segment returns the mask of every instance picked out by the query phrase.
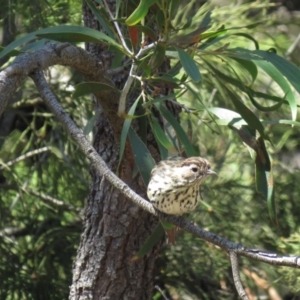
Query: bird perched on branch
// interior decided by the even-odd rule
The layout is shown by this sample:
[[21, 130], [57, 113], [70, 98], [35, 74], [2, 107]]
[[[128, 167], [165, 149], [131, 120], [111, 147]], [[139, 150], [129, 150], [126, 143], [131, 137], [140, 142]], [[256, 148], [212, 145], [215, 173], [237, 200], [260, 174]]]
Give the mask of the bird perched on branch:
[[155, 166], [151, 173], [151, 178], [147, 190], [148, 198], [155, 208], [167, 214], [175, 215], [179, 215], [193, 211], [198, 203], [201, 199], [200, 186], [204, 179], [211, 175], [217, 175], [211, 168], [210, 164], [207, 160], [200, 157], [189, 157], [191, 158], [174, 157], [160, 162]]

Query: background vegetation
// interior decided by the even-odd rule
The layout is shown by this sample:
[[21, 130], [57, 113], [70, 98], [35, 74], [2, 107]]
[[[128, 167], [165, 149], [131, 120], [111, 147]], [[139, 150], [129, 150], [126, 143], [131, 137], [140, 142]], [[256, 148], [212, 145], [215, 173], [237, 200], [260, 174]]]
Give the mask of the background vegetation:
[[[71, 279], [71, 271], [81, 231], [81, 210], [89, 190], [89, 174], [88, 163], [58, 123], [40, 100], [31, 82], [27, 81], [12, 101], [10, 108], [1, 119], [0, 178], [0, 295], [1, 299], [67, 299]], [[194, 145], [200, 150], [201, 156], [208, 158], [219, 175], [217, 179], [211, 179], [203, 189], [204, 200], [189, 218], [199, 225], [231, 240], [251, 247], [267, 249], [279, 253], [296, 255], [300, 252], [299, 245], [300, 234], [299, 169], [300, 165], [299, 148], [299, 127], [287, 125], [267, 126], [266, 130], [273, 144], [267, 142], [267, 148], [272, 158], [276, 191], [276, 220], [271, 221], [266, 201], [255, 189], [255, 167], [249, 152], [236, 132], [225, 126], [219, 126], [211, 121], [203, 105], [233, 109], [232, 101], [216, 91], [212, 73], [199, 62], [203, 80], [202, 85], [192, 87], [200, 95], [186, 94], [179, 100], [188, 107], [200, 110], [197, 115], [182, 111], [181, 119]], [[159, 271], [154, 299], [162, 299], [160, 288], [172, 299], [234, 299], [230, 265], [225, 253], [209, 244], [180, 231], [175, 247], [165, 246], [158, 263]], [[247, 28], [246, 33], [258, 41], [261, 49], [276, 48], [277, 53], [297, 63], [299, 47], [293, 48], [291, 53], [287, 52], [298, 36], [300, 15], [295, 12], [289, 12], [282, 7], [275, 7], [267, 1], [228, 3], [220, 8], [218, 1], [213, 1], [213, 30], [224, 24], [228, 27], [243, 27], [256, 24]], [[44, 1], [32, 3], [10, 1], [9, 5], [3, 0], [1, 6], [7, 8], [6, 14], [1, 15], [3, 37], [11, 33], [11, 38], [8, 42], [3, 38], [3, 47], [19, 36], [43, 27], [65, 23], [80, 24], [81, 8], [77, 1]], [[243, 259], [242, 279], [251, 295], [271, 298], [270, 290], [287, 299], [296, 299], [300, 298], [299, 270], [274, 267]], [[49, 70], [52, 86], [63, 101], [62, 105], [79, 125], [84, 127], [93, 114], [93, 106], [89, 98], [75, 99], [71, 97], [72, 89], [81, 79], [77, 73], [59, 68]], [[256, 90], [284, 97], [279, 90], [278, 85], [263, 73], [255, 83]], [[262, 113], [252, 106], [254, 112], [273, 119], [289, 119], [291, 114], [289, 105], [283, 105], [280, 110]], [[242, 36], [228, 38], [231, 47], [243, 47], [247, 49], [254, 49], [252, 41]], [[252, 78], [241, 69], [236, 75], [249, 83]], [[17, 162], [13, 160], [29, 152], [31, 156]], [[38, 149], [40, 153], [31, 152]]]

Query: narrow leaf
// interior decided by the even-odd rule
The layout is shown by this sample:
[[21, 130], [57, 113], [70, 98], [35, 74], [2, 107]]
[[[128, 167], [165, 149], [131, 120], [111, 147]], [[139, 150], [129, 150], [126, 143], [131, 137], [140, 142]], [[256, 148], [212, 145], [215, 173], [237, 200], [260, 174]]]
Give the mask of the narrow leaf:
[[15, 56], [16, 52], [13, 50], [18, 47], [22, 47], [20, 46], [29, 42], [34, 39], [35, 39], [35, 32], [33, 32], [18, 39], [14, 41], [5, 47], [0, 53], [0, 58], [1, 58], [7, 55], [10, 56]]
[[155, 0], [141, 0], [138, 6], [132, 13], [125, 21], [125, 22], [128, 26], [132, 26], [136, 24], [142, 20], [147, 14], [150, 7], [152, 5], [157, 1]]
[[264, 127], [258, 118], [248, 107], [243, 104], [243, 102], [238, 99], [234, 93], [232, 93], [224, 84], [224, 87], [226, 90], [230, 98], [235, 106], [237, 110], [250, 127], [257, 130], [260, 134], [264, 138], [269, 140], [266, 135], [264, 131]]
[[109, 36], [114, 39], [115, 35], [111, 28], [109, 24], [105, 19], [104, 14], [106, 13], [104, 9], [105, 8], [99, 9], [95, 6], [95, 5], [93, 1], [89, 0], [85, 0], [87, 4], [105, 31], [108, 35]]
[[257, 67], [256, 66], [253, 62], [248, 60], [242, 59], [236, 57], [232, 57], [232, 59], [233, 59], [238, 63], [245, 69], [248, 71], [252, 78], [252, 83], [254, 82], [257, 77], [258, 73]]
[[150, 176], [151, 172], [155, 165], [155, 162], [146, 146], [139, 137], [134, 130], [130, 127], [128, 133], [129, 138], [131, 146], [134, 156], [135, 162], [140, 173], [143, 179], [145, 186], [148, 186], [148, 184], [150, 180]]
[[186, 52], [179, 48], [176, 48], [176, 49], [178, 53], [181, 64], [187, 74], [194, 82], [198, 83], [201, 79], [201, 75], [199, 70], [195, 62], [190, 56], [190, 55], [186, 53]]
[[280, 71], [276, 73], [277, 79], [273, 78], [272, 75], [275, 76], [272, 72], [268, 73], [282, 88], [289, 102], [292, 114], [292, 120], [295, 121], [297, 116], [297, 106], [292, 94], [288, 91], [286, 86], [283, 81], [278, 74], [279, 72], [286, 78], [297, 91], [300, 94], [300, 80], [299, 82], [300, 74], [300, 69], [295, 65], [283, 58], [278, 55], [272, 51], [267, 51], [257, 50], [251, 51], [246, 49], [238, 48], [234, 49], [230, 49], [237, 53], [245, 56], [249, 59], [253, 60], [255, 63], [261, 67], [267, 72], [271, 67], [267, 65], [267, 62], [271, 63], [275, 67]]
[[149, 62], [149, 67], [150, 65], [151, 69], [155, 69], [160, 67], [164, 60], [166, 51], [166, 44], [162, 42], [158, 42], [156, 46], [153, 54]]
[[156, 140], [158, 141], [167, 149], [175, 152], [174, 146], [170, 140], [168, 139], [160, 125], [155, 117], [153, 116], [154, 117], [150, 117], [150, 124], [154, 135]]
[[296, 102], [293, 91], [292, 91], [290, 86], [286, 80], [278, 70], [270, 63], [266, 61], [258, 60], [254, 60], [255, 63], [261, 68], [279, 85], [283, 91], [287, 100], [288, 100], [291, 109], [292, 115], [292, 120], [296, 121], [297, 113], [297, 107]]
[[73, 94], [73, 98], [77, 98], [82, 96], [91, 94], [92, 93], [96, 93], [100, 92], [104, 90], [111, 90], [116, 92], [120, 92], [119, 90], [109, 85], [97, 82], [86, 82], [76, 85], [75, 90]]
[[58, 25], [60, 26], [51, 27], [37, 31], [35, 34], [38, 37], [50, 39], [62, 42], [71, 42], [75, 43], [80, 42], [92, 42], [103, 43], [114, 46], [122, 52], [126, 52], [122, 46], [117, 42], [113, 39], [107, 35], [97, 30], [86, 27], [81, 26], [69, 25]]
[[138, 42], [138, 38], [139, 32], [136, 26], [133, 26], [129, 27], [129, 34], [131, 42], [131, 43], [134, 49], [137, 46]]
[[162, 114], [163, 116], [167, 121], [174, 129], [176, 133], [178, 138], [182, 144], [188, 157], [195, 156], [196, 156], [196, 154], [192, 144], [188, 138], [187, 135], [181, 126], [176, 119], [171, 113], [171, 112], [164, 107], [162, 103], [159, 102], [153, 103]]
[[130, 260], [131, 261], [135, 261], [141, 258], [145, 255], [150, 252], [153, 247], [162, 239], [164, 235], [164, 231], [163, 227], [161, 223], [159, 223], [156, 227], [152, 234], [147, 239], [143, 245], [139, 250]]
[[[126, 119], [125, 119], [122, 130], [120, 140], [119, 159], [118, 170], [122, 161], [124, 153], [125, 147], [126, 142], [128, 133], [132, 121], [133, 120], [128, 118]], [[137, 105], [140, 99], [140, 97], [138, 97], [131, 107], [128, 112], [129, 115], [134, 115]]]
[[86, 125], [83, 130], [83, 134], [86, 135], [87, 135], [91, 132], [92, 132], [94, 125], [96, 121], [96, 117], [98, 116], [95, 115], [91, 117], [88, 121]]

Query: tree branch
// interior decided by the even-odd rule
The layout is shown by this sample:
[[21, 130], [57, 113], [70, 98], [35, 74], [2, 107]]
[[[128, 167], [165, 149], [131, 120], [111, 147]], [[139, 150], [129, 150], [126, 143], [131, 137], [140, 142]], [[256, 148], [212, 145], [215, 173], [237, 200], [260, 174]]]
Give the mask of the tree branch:
[[102, 66], [98, 60], [89, 53], [82, 49], [74, 46], [68, 43], [62, 44], [49, 44], [42, 48], [32, 53], [26, 53], [18, 56], [10, 66], [0, 72], [0, 115], [2, 114], [9, 102], [9, 100], [15, 91], [33, 70], [40, 68], [44, 70], [55, 65], [62, 65], [72, 67], [74, 68], [89, 78], [89, 79], [112, 85], [111, 80], [106, 76]]
[[26, 159], [26, 158], [31, 157], [38, 154], [51, 150], [51, 147], [46, 146], [32, 151], [30, 151], [12, 160], [6, 163], [0, 161], [0, 164], [4, 164], [1, 166], [0, 165], [0, 170], [2, 170], [11, 166], [16, 163]]
[[82, 209], [66, 203], [60, 200], [45, 194], [26, 188], [28, 189], [22, 188], [23, 192], [28, 193], [34, 196], [41, 198], [43, 201], [48, 202], [56, 206], [61, 207], [69, 211], [72, 211], [81, 213], [82, 211]]
[[39, 92], [50, 109], [62, 123], [73, 139], [77, 142], [78, 146], [84, 153], [98, 173], [99, 175], [103, 176], [116, 188], [123, 194], [137, 205], [152, 214], [157, 216], [162, 219], [172, 223], [198, 237], [218, 246], [228, 252], [235, 251], [236, 254], [251, 258], [255, 260], [264, 262], [269, 264], [299, 268], [300, 266], [300, 258], [296, 256], [279, 256], [275, 253], [272, 253], [256, 249], [250, 249], [221, 237], [214, 233], [206, 231], [205, 230], [194, 225], [182, 217], [167, 215], [154, 209], [151, 203], [141, 197], [132, 190], [110, 170], [84, 135], [82, 130], [78, 128], [73, 121], [64, 110], [58, 102], [56, 97], [50, 89], [41, 70], [36, 70], [31, 76], [34, 81]]
[[229, 254], [232, 268], [232, 272], [235, 286], [238, 293], [241, 298], [241, 299], [245, 300], [249, 300], [249, 299], [243, 287], [240, 277], [239, 272], [238, 257], [235, 251], [229, 251]]

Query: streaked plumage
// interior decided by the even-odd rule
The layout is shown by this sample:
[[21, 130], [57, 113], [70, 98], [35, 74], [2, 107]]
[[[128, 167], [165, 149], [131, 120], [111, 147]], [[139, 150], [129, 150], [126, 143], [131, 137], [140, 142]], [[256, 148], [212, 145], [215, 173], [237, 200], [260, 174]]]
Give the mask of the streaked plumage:
[[165, 213], [169, 214], [178, 215], [190, 212], [194, 210], [198, 202], [201, 198], [200, 189], [201, 182], [208, 176], [216, 173], [210, 169], [210, 164], [207, 160], [200, 157], [191, 157], [189, 158], [175, 157], [159, 162], [158, 164], [152, 171], [150, 180], [147, 191], [148, 198], [155, 208]]

